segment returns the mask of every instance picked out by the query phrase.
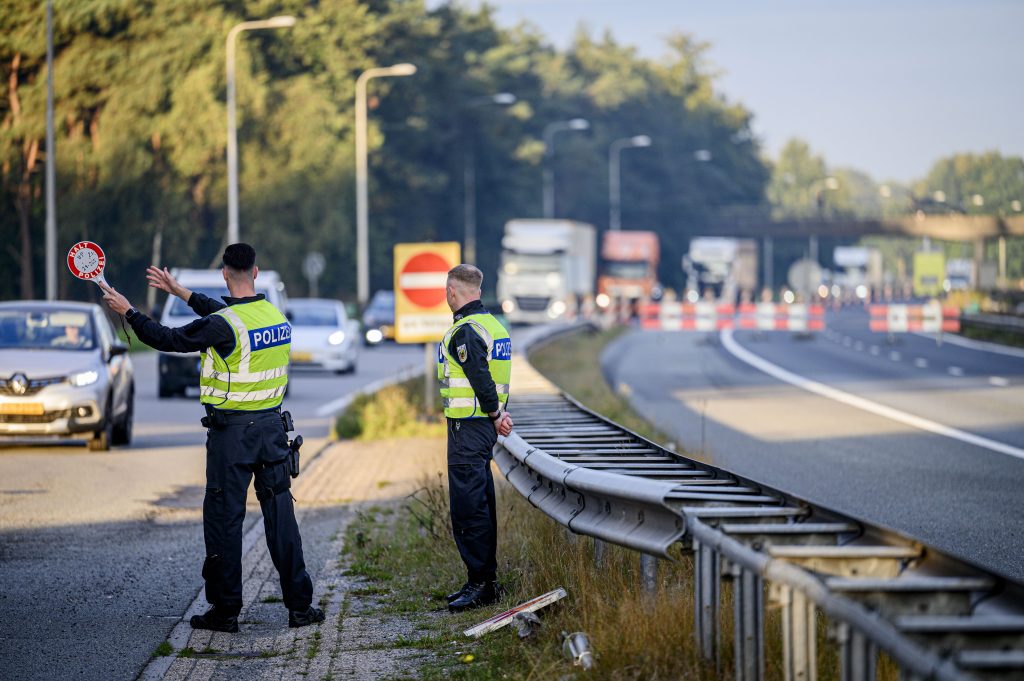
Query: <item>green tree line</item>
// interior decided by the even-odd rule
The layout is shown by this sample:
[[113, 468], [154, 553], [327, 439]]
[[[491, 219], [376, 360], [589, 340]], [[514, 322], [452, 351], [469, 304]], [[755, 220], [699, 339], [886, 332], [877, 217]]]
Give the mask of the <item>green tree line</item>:
[[[651, 61], [609, 37], [580, 32], [568, 50], [555, 49], [532, 27], [499, 28], [490, 9], [447, 4], [428, 11], [420, 0], [228, 0], [54, 0], [56, 150], [59, 256], [79, 238], [100, 242], [107, 251], [109, 280], [136, 297], [142, 294], [147, 263], [206, 267], [217, 261], [226, 230], [225, 38], [233, 24], [288, 13], [299, 18], [290, 29], [244, 32], [239, 39], [237, 76], [241, 236], [261, 251], [261, 266], [282, 271], [293, 294], [305, 292], [300, 263], [308, 251], [322, 251], [329, 260], [320, 291], [349, 298], [355, 287], [354, 81], [367, 68], [411, 61], [419, 68], [414, 77], [373, 80], [370, 87], [370, 229], [372, 286], [391, 287], [391, 246], [399, 241], [462, 240], [465, 159], [472, 154], [477, 170], [478, 260], [493, 285], [503, 223], [510, 218], [541, 215], [542, 129], [551, 122], [581, 116], [592, 122], [589, 132], [560, 135], [554, 160], [558, 215], [607, 227], [607, 152], [614, 138], [650, 134], [655, 145], [623, 155], [623, 226], [658, 230], [664, 242], [663, 279], [679, 284], [678, 264], [689, 236], [700, 233], [700, 222], [722, 206], [762, 204], [768, 170], [750, 130], [751, 113], [718, 93], [705, 44], [683, 33], [666, 40], [667, 57]], [[1, 266], [0, 298], [39, 297], [43, 292], [45, 125], [45, 4], [34, 0], [9, 0], [0, 16], [0, 65], [7, 90], [0, 106]], [[59, 297], [82, 298], [94, 292], [71, 278], [60, 265]], [[487, 102], [495, 92], [512, 92], [518, 101], [507, 108]], [[697, 163], [692, 153], [700, 148], [712, 152], [712, 162]]]

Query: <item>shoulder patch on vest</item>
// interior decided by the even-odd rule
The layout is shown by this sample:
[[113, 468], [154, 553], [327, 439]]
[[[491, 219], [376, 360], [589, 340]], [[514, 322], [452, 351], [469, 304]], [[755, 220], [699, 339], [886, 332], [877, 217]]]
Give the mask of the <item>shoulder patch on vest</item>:
[[467, 359], [468, 355], [467, 347], [464, 343], [463, 345], [459, 345], [456, 349], [458, 358], [460, 363], [464, 363]]

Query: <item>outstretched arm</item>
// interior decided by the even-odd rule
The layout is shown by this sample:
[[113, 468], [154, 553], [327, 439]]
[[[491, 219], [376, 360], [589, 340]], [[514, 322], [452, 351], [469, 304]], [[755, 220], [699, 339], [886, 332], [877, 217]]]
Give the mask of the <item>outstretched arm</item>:
[[170, 295], [177, 296], [185, 302], [200, 316], [207, 316], [223, 308], [225, 304], [202, 294], [194, 292], [181, 285], [166, 267], [160, 268], [151, 265], [147, 270], [147, 279], [151, 287], [164, 291]]

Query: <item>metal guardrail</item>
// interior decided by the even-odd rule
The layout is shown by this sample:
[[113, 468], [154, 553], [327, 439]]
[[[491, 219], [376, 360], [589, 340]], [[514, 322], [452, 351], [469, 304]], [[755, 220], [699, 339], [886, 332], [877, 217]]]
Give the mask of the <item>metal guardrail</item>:
[[961, 315], [961, 325], [1024, 335], [1024, 317], [1005, 315], [978, 313], [965, 314]]
[[782, 612], [783, 671], [787, 681], [817, 681], [818, 613], [827, 617], [839, 647], [840, 677], [843, 681], [874, 681], [879, 651], [884, 651], [899, 667], [902, 680], [1024, 680], [1024, 586], [886, 529], [862, 522], [665, 449], [583, 407], [540, 376], [521, 354], [513, 363], [515, 433], [495, 446], [495, 461], [508, 480], [531, 503], [569, 529], [595, 538], [595, 560], [600, 561], [605, 541], [639, 551], [646, 588], [654, 588], [655, 555], [666, 559], [676, 543], [694, 557], [695, 640], [704, 659], [717, 665], [721, 660], [721, 587], [724, 580], [733, 583], [734, 678], [743, 681], [765, 679], [765, 594]]

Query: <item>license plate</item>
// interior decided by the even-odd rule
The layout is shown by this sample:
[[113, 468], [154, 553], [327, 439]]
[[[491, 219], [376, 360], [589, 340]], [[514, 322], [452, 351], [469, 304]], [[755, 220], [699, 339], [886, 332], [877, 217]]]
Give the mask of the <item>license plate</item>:
[[293, 352], [291, 355], [292, 361], [297, 362], [310, 362], [313, 360], [313, 356], [311, 352]]
[[185, 388], [185, 393], [186, 397], [198, 397], [201, 393], [199, 386], [189, 386]]
[[20, 415], [39, 416], [45, 414], [44, 405], [41, 403], [7, 403], [5, 404], [0, 404], [0, 414], [11, 415]]

